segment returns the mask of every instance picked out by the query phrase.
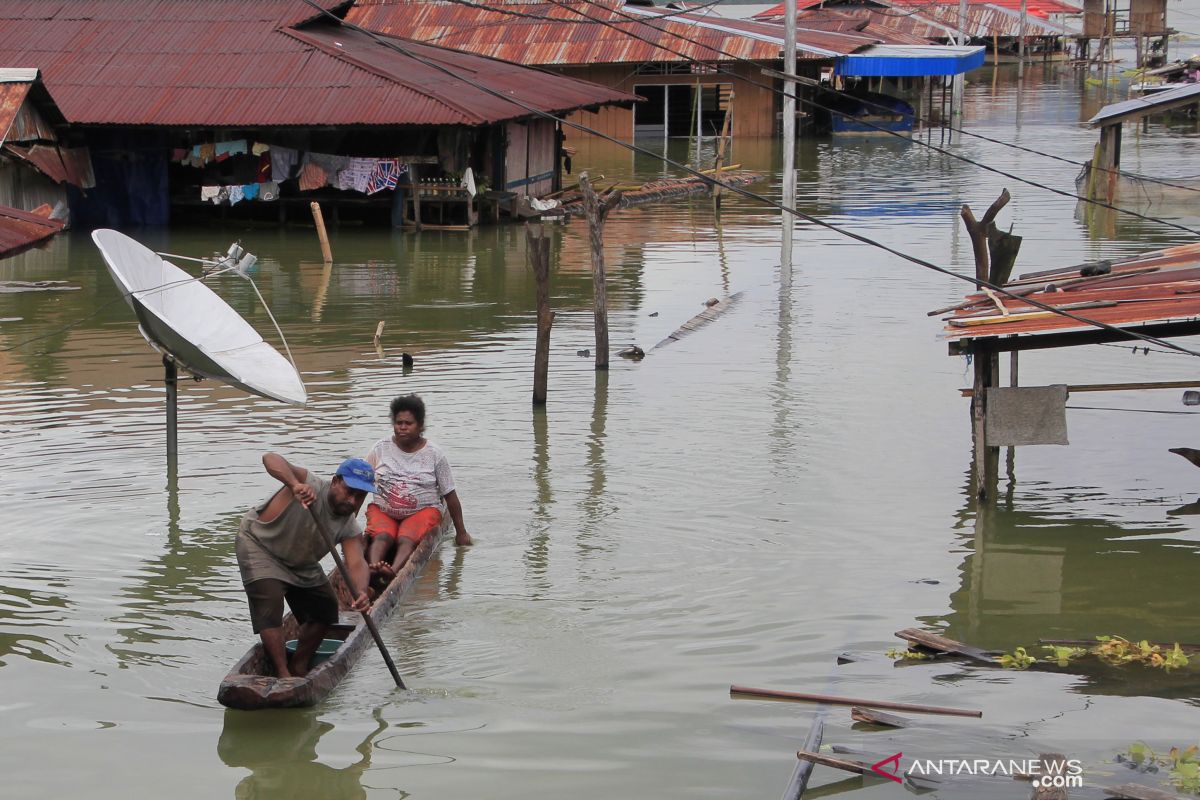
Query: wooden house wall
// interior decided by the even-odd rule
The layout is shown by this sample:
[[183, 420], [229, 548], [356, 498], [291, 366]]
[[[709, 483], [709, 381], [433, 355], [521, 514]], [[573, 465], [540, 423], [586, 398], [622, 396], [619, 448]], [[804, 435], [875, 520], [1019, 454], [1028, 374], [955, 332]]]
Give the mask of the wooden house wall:
[[1105, 35], [1105, 7], [1104, 0], [1084, 0], [1083, 31], [1084, 36], [1088, 38], [1099, 38]]
[[519, 122], [511, 122], [506, 125], [507, 147], [505, 162], [505, 189], [521, 195], [538, 196], [552, 192], [557, 159], [556, 136], [556, 123], [545, 118]]
[[1130, 32], [1136, 35], [1160, 35], [1164, 32], [1166, 15], [1166, 0], [1130, 0], [1130, 17], [1129, 26]]
[[[762, 66], [750, 64], [734, 64], [727, 70], [732, 73], [666, 75], [636, 74], [631, 65], [601, 65], [561, 68], [557, 70], [563, 74], [633, 93], [636, 86], [672, 84], [695, 85], [698, 79], [702, 86], [731, 85], [735, 93], [733, 108], [732, 130], [734, 137], [767, 137], [777, 135], [778, 96], [771, 90], [772, 79], [760, 73]], [[569, 120], [624, 141], [632, 140], [634, 132], [634, 109], [608, 107], [596, 112], [577, 112], [569, 116]], [[568, 127], [566, 131], [568, 138], [585, 135]], [[805, 75], [805, 67], [801, 66], [799, 71]], [[766, 65], [778, 69], [778, 64]]]

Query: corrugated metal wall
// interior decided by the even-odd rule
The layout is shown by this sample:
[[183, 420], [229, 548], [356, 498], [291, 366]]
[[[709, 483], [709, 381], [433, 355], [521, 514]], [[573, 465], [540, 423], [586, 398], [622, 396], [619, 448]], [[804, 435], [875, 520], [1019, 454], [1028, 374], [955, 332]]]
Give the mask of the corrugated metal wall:
[[53, 207], [60, 202], [65, 205], [67, 201], [66, 190], [62, 185], [55, 183], [39, 172], [21, 163], [0, 155], [0, 204], [25, 211], [31, 211], [44, 203]]

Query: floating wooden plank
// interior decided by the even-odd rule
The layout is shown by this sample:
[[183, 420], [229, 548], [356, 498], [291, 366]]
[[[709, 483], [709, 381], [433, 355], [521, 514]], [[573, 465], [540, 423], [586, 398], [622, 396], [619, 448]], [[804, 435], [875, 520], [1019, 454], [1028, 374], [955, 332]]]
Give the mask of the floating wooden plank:
[[1138, 784], [1125, 784], [1116, 787], [1112, 787], [1104, 789], [1106, 797], [1124, 800], [1186, 800], [1185, 796]]
[[851, 712], [851, 718], [856, 721], [876, 725], [894, 728], [904, 728], [910, 725], [911, 721], [899, 716], [871, 709], [860, 707], [852, 707]]
[[918, 646], [944, 653], [951, 653], [995, 666], [997, 654], [993, 652], [970, 646], [942, 636], [913, 628], [896, 631], [896, 636]]
[[734, 685], [730, 687], [730, 695], [741, 695], [765, 699], [772, 699], [789, 701], [827, 703], [833, 705], [870, 707], [914, 713], [922, 713], [981, 718], [982, 711], [965, 709], [864, 699], [756, 688]]
[[875, 774], [872, 769], [872, 765], [859, 761], [838, 758], [804, 750], [799, 750], [796, 755], [799, 759], [845, 771], [866, 775]]
[[[795, 767], [788, 784], [782, 796], [782, 800], [799, 800], [805, 791], [815, 763], [804, 759], [799, 759]], [[819, 716], [813, 723], [803, 745], [803, 751], [816, 752], [820, 748], [823, 735], [823, 719]]]
[[737, 292], [719, 301], [693, 317], [657, 344], [651, 349], [656, 349], [679, 339], [712, 322], [735, 305], [743, 296], [743, 292]]

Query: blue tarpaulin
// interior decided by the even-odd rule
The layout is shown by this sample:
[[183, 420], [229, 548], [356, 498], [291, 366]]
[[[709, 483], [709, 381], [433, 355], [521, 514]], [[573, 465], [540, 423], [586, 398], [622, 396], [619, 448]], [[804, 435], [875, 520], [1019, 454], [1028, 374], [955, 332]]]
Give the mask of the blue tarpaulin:
[[835, 66], [835, 74], [845, 76], [871, 77], [890, 76], [918, 77], [955, 75], [967, 72], [983, 65], [985, 58], [985, 47], [928, 46], [920, 45], [875, 45], [862, 52], [840, 57]]

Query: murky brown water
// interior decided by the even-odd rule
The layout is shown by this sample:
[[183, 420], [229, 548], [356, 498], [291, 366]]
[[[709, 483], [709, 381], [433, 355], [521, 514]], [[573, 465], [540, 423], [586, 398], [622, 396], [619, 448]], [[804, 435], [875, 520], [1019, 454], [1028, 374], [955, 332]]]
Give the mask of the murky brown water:
[[[1032, 645], [1038, 637], [1106, 633], [1195, 642], [1200, 595], [1193, 573], [1200, 474], [1166, 448], [1197, 443], [1195, 422], [1180, 415], [1072, 409], [1069, 448], [1022, 448], [999, 507], [980, 516], [965, 492], [970, 456], [965, 361], [949, 358], [930, 310], [959, 298], [964, 286], [812, 226], [800, 224], [791, 290], [780, 292], [777, 214], [732, 196], [718, 218], [705, 199], [615, 213], [608, 227], [612, 344], [649, 347], [702, 308], [705, 298], [743, 291], [743, 301], [711, 327], [598, 377], [577, 350], [593, 347], [586, 234], [580, 223], [555, 228], [550, 405], [544, 414], [530, 411], [534, 292], [519, 228], [419, 234], [340, 229], [334, 236], [335, 267], [324, 270], [312, 231], [237, 228], [132, 232], [154, 248], [203, 255], [238, 238], [261, 259], [256, 280], [281, 322], [310, 389], [309, 408], [298, 411], [203, 382], [182, 388], [179, 479], [165, 477], [161, 371], [83, 231], [0, 263], [0, 281], [59, 280], [78, 290], [0, 293], [0, 348], [0, 372], [0, 487], [8, 501], [0, 534], [0, 756], [6, 796], [335, 798], [775, 797], [784, 789], [813, 708], [728, 699], [734, 683], [983, 709], [984, 720], [931, 719], [894, 734], [852, 731], [846, 710], [828, 712], [826, 741], [858, 745], [875, 756], [1022, 757], [1052, 749], [1082, 759], [1089, 777], [1113, 782], [1129, 777], [1111, 759], [1139, 737], [1162, 747], [1196, 742], [1195, 677], [1111, 671], [1087, 677], [1003, 672], [958, 664], [894, 666], [883, 655], [899, 628], [926, 625], [987, 648]], [[267, 449], [324, 472], [387, 433], [387, 401], [414, 390], [430, 403], [429, 435], [448, 448], [477, 548], [444, 552], [383, 632], [412, 691], [396, 692], [377, 654], [367, 653], [340, 690], [314, 711], [228, 714], [212, 699], [221, 676], [252, 640], [231, 544], [239, 514], [273, 489], [258, 460]], [[1007, 185], [1015, 199], [1001, 218], [1026, 238], [1018, 269], [1031, 271], [1187, 242], [1187, 234], [1138, 220], [1079, 222], [1072, 200], [1004, 179], [912, 144], [815, 141], [800, 148], [801, 208], [913, 254], [970, 273], [970, 247], [956, 216], [963, 201], [980, 211]], [[1019, 91], [1009, 73], [969, 86], [967, 129], [1082, 161], [1095, 137], [1079, 126], [1103, 101], [1079, 77], [1033, 69]], [[1186, 357], [1098, 347], [1023, 358], [1021, 383], [1179, 380], [1195, 370]], [[1126, 134], [1125, 169], [1185, 175], [1196, 130], [1158, 126]], [[1066, 190], [1077, 168], [964, 136], [946, 148]], [[653, 160], [579, 142], [578, 163], [613, 179], [661, 174]], [[1177, 392], [1077, 396], [1071, 405], [1184, 412]], [[262, 331], [271, 329], [249, 286], [230, 278], [215, 288]], [[736, 143], [734, 158], [750, 169], [777, 170], [772, 143]], [[944, 797], [1024, 796], [1004, 783], [942, 789]], [[382, 356], [370, 344], [377, 321], [388, 321]], [[1164, 213], [1194, 228], [1200, 221], [1178, 209]], [[864, 656], [855, 664], [834, 666], [843, 651]], [[814, 788], [842, 777], [819, 768]], [[400, 368], [404, 350], [417, 357], [411, 374]], [[863, 795], [900, 796], [890, 783]], [[777, 181], [755, 187], [777, 197]]]

